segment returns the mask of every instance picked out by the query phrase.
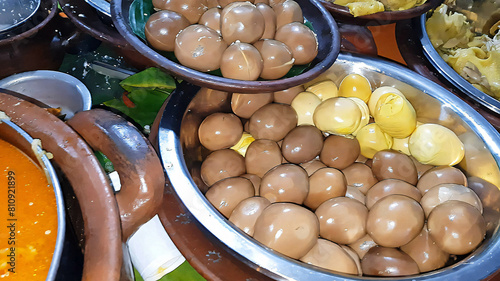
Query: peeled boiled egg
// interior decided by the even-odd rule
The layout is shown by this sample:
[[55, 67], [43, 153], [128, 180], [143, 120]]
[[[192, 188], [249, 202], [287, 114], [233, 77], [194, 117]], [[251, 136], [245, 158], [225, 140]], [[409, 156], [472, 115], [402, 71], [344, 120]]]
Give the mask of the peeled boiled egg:
[[372, 94], [371, 85], [367, 78], [359, 74], [350, 74], [344, 77], [339, 86], [339, 96], [346, 97], [355, 97], [360, 99], [364, 101], [365, 103], [369, 101], [371, 94]]
[[321, 101], [338, 96], [338, 89], [336, 85], [332, 80], [328, 79], [318, 82], [317, 82], [307, 87], [306, 91], [309, 92], [313, 93], [319, 97]]
[[405, 98], [393, 93], [385, 93], [378, 100], [373, 113], [372, 113], [375, 121], [383, 131], [395, 138], [407, 138], [415, 129], [417, 124], [416, 119], [416, 114], [415, 110], [409, 101]]
[[325, 100], [317, 106], [313, 116], [313, 120], [316, 127], [321, 130], [330, 134], [345, 135], [350, 135], [358, 129], [360, 123], [363, 115], [358, 105], [351, 99], [343, 97], [336, 97]]
[[411, 155], [423, 164], [440, 165], [447, 165], [452, 166], [457, 164], [463, 159], [465, 151], [463, 143], [461, 141], [453, 131], [439, 124], [424, 124], [417, 127], [409, 139], [409, 148]]
[[297, 113], [298, 119], [298, 125], [314, 125], [313, 115], [317, 107], [321, 103], [321, 99], [316, 95], [309, 92], [305, 91], [296, 95], [294, 99], [292, 100], [291, 105]]

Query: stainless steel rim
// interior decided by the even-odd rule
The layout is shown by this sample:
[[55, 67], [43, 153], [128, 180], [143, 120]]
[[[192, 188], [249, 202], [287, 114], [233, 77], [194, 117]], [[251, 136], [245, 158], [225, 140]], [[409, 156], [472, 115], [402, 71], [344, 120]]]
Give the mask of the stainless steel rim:
[[424, 13], [419, 19], [418, 29], [420, 41], [423, 48], [424, 54], [429, 61], [436, 70], [451, 83], [461, 91], [467, 94], [477, 102], [494, 112], [500, 115], [500, 102], [494, 98], [479, 90], [461, 76], [449, 65], [443, 60], [432, 44], [428, 36], [425, 25], [427, 17]]
[[[280, 280], [381, 280], [378, 278], [365, 277], [361, 278], [349, 275], [336, 274], [290, 259], [263, 246], [232, 225], [227, 223], [225, 218], [207, 201], [194, 182], [186, 166], [180, 141], [180, 125], [185, 109], [196, 92], [197, 86], [191, 86], [185, 91], [177, 91], [172, 94], [163, 114], [159, 131], [159, 143], [161, 159], [168, 176], [177, 194], [188, 210], [203, 226], [229, 248], [245, 259], [247, 264], [273, 278]], [[352, 64], [394, 78], [422, 91], [453, 110], [481, 139], [492, 154], [497, 166], [500, 162], [500, 135], [483, 117], [464, 102], [437, 84], [401, 66], [394, 63], [375, 58], [352, 54], [341, 53], [335, 63]], [[500, 254], [500, 233], [496, 230], [489, 243], [485, 243], [480, 247], [481, 255], [472, 254], [461, 262], [450, 267], [419, 275], [399, 278], [393, 280], [476, 280], [484, 278], [490, 275], [500, 267], [500, 261], [494, 259]], [[475, 270], [469, 270], [472, 263]]]

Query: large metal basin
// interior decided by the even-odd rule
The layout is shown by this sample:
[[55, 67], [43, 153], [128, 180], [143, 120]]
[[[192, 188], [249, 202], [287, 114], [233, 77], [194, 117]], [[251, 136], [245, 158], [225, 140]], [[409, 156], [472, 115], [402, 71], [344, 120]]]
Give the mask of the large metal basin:
[[[200, 87], [182, 83], [170, 97], [162, 116], [158, 133], [159, 148], [163, 164], [173, 188], [183, 205], [198, 222], [203, 231], [211, 233], [206, 237], [215, 237], [223, 249], [255, 270], [277, 280], [374, 280], [375, 278], [336, 274], [290, 259], [267, 248], [241, 231], [226, 219], [208, 202], [197, 184], [202, 182], [197, 172], [202, 156], [202, 150], [197, 137], [197, 129], [207, 111], [207, 107], [216, 104], [207, 99], [202, 103], [191, 103]], [[455, 132], [466, 145], [466, 156], [459, 166], [470, 177], [480, 177], [500, 187], [500, 135], [481, 115], [456, 96], [437, 84], [397, 64], [376, 58], [344, 53], [341, 53], [333, 66], [317, 79], [327, 76], [338, 84], [347, 72], [362, 74], [375, 84], [374, 86], [394, 86], [401, 90], [411, 102], [417, 111], [418, 121], [442, 124]], [[488, 277], [500, 268], [500, 262], [497, 258], [500, 254], [500, 233], [497, 228], [498, 224], [498, 212], [494, 212], [485, 242], [474, 252], [453, 265], [432, 272], [393, 280], [478, 280]], [[221, 108], [228, 105], [221, 103]], [[494, 202], [497, 207], [500, 202]]]

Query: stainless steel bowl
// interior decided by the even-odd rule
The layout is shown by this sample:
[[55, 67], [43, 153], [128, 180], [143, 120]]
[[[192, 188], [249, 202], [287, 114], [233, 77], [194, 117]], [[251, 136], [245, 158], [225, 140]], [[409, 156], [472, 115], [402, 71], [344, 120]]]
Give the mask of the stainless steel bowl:
[[92, 103], [91, 94], [85, 85], [81, 81], [70, 75], [62, 72], [46, 70], [36, 70], [12, 75], [4, 79], [0, 80], [0, 88], [10, 90], [35, 99], [54, 108], [61, 107], [61, 114], [66, 114], [66, 120], [70, 118], [77, 112], [91, 109]]
[[[52, 185], [55, 195], [57, 210], [57, 225], [58, 223], [56, 242], [49, 270], [46, 279], [48, 281], [55, 280], [58, 270], [63, 250], [64, 245], [66, 225], [65, 216], [65, 210], [63, 197], [58, 178], [55, 171], [48, 158], [43, 153], [42, 149], [38, 146], [34, 152], [32, 146], [33, 138], [27, 133], [14, 123], [7, 119], [0, 119], [0, 138], [15, 146], [31, 158], [35, 163], [39, 164], [46, 174], [48, 182]], [[41, 155], [41, 157], [37, 157], [36, 155]]]
[[[227, 251], [254, 269], [278, 280], [373, 280], [373, 278], [336, 274], [286, 257], [267, 248], [241, 231], [226, 219], [209, 203], [196, 183], [201, 182], [198, 170], [202, 155], [197, 135], [197, 129], [207, 112], [208, 106], [217, 104], [207, 100], [194, 106], [193, 99], [200, 87], [184, 83], [172, 93], [162, 116], [158, 133], [159, 146], [162, 162], [174, 190], [186, 208], [199, 223], [202, 228], [214, 235]], [[386, 86], [394, 86], [401, 90], [415, 107], [419, 121], [439, 123], [453, 130], [466, 145], [466, 156], [459, 166], [470, 176], [476, 176], [487, 180], [495, 185], [500, 187], [500, 135], [484, 118], [456, 96], [435, 83], [397, 64], [376, 58], [345, 53], [341, 53], [334, 65], [316, 80], [327, 77], [338, 83], [346, 73], [357, 73], [365, 76], [374, 83], [373, 87]], [[478, 249], [459, 262], [445, 268], [415, 276], [395, 279], [397, 280], [480, 280], [492, 274], [500, 268], [500, 233], [497, 229], [498, 213], [496, 213], [485, 241]], [[221, 108], [228, 105], [221, 103]]]
[[[423, 48], [423, 52], [426, 58], [438, 72], [441, 75], [454, 86], [480, 104], [495, 113], [500, 115], [500, 101], [474, 87], [474, 86], [456, 72], [451, 66], [446, 63], [435, 49], [432, 44], [427, 33], [426, 26], [426, 20], [431, 14], [431, 12], [420, 16], [418, 23], [413, 30], [417, 33], [417, 38], [419, 38]], [[500, 1], [496, 0], [475, 1], [467, 0], [456, 1], [456, 5], [451, 9], [462, 13], [471, 21], [475, 31], [480, 32], [493, 12], [500, 10]]]

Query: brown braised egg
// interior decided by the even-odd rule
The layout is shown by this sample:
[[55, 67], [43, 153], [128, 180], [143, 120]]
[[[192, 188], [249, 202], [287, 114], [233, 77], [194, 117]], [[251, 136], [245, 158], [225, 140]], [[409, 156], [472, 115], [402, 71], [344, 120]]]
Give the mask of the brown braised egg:
[[374, 247], [377, 246], [376, 242], [367, 234], [361, 238], [353, 243], [349, 244], [349, 247], [355, 251], [361, 260], [369, 250]]
[[191, 103], [193, 106], [193, 112], [197, 113], [201, 116], [207, 116], [213, 113], [219, 112], [228, 112], [230, 109], [230, 100], [231, 96], [228, 92], [210, 89], [205, 87], [201, 88], [193, 99]]
[[298, 259], [302, 257], [316, 244], [319, 233], [319, 223], [314, 213], [303, 207], [292, 203], [275, 203], [266, 207], [255, 223], [254, 232], [254, 238], [263, 244], [283, 254], [292, 258]]
[[261, 214], [265, 208], [271, 204], [268, 199], [261, 197], [258, 196], [254, 197], [247, 198], [240, 202], [233, 210], [229, 217], [229, 221], [233, 223], [239, 228], [246, 233], [251, 236], [253, 235], [255, 223], [257, 219]]
[[380, 181], [371, 187], [368, 191], [366, 195], [366, 205], [369, 209], [379, 200], [389, 195], [394, 194], [399, 194], [407, 196], [415, 200], [415, 201], [420, 202], [422, 196], [419, 190], [414, 186], [402, 180], [394, 179], [387, 179]]
[[369, 211], [366, 223], [367, 232], [377, 244], [386, 247], [398, 247], [406, 244], [416, 237], [420, 232], [424, 224], [424, 213], [422, 208], [418, 202], [411, 198], [403, 195], [395, 194], [384, 197], [376, 202]]
[[224, 7], [221, 13], [221, 33], [224, 40], [228, 45], [236, 41], [252, 44], [261, 38], [264, 32], [265, 27], [264, 22], [264, 17], [261, 12], [257, 9], [255, 5], [249, 2], [233, 2]]
[[295, 64], [300, 65], [306, 64], [312, 61], [316, 56], [318, 52], [318, 42], [316, 36], [313, 31], [303, 24], [299, 22], [293, 22], [284, 25], [277, 30], [275, 35], [275, 39], [284, 43], [289, 47], [292, 53], [295, 60]]
[[358, 240], [366, 234], [366, 224], [368, 212], [367, 208], [362, 204], [356, 200], [345, 197], [335, 197], [324, 202], [316, 209], [315, 213], [318, 218], [320, 225], [320, 236], [331, 241], [341, 244], [350, 244]]
[[362, 271], [360, 259], [356, 252], [351, 248], [348, 246], [344, 245], [340, 245], [341, 248], [353, 259], [356, 264], [356, 265], [358, 272], [357, 276], [362, 276]]
[[284, 25], [289, 23], [296, 22], [303, 23], [303, 15], [302, 10], [298, 3], [293, 0], [286, 0], [282, 2], [273, 6], [273, 10], [275, 11], [276, 17], [276, 23], [277, 21], [276, 27], [277, 29]]
[[390, 248], [377, 246], [370, 249], [365, 255], [361, 261], [361, 266], [364, 274], [371, 276], [401, 276], [414, 275], [419, 273], [419, 269], [417, 263], [407, 254], [396, 248]]
[[243, 131], [243, 126], [239, 118], [235, 115], [231, 113], [213, 113], [205, 118], [199, 127], [198, 133], [201, 144], [209, 150], [217, 150], [227, 148], [229, 148], [237, 143], [241, 138]]
[[359, 189], [362, 193], [366, 195], [366, 194], [371, 187], [378, 182], [377, 178], [374, 176], [372, 171], [370, 167], [363, 163], [356, 162], [346, 168], [342, 169], [347, 181], [347, 185], [353, 186]]
[[308, 125], [302, 125], [294, 128], [286, 135], [281, 146], [283, 156], [288, 162], [297, 164], [307, 162], [312, 160], [318, 156], [323, 146], [323, 135], [319, 129], [314, 126]]
[[185, 0], [181, 1], [165, 0], [153, 0], [152, 2], [154, 7], [161, 10], [168, 10], [176, 12], [183, 15], [188, 19], [191, 24], [194, 24], [198, 22], [202, 14], [208, 9], [206, 0]]
[[497, 203], [500, 202], [500, 190], [496, 186], [489, 182], [485, 180], [478, 177], [468, 177], [468, 187], [472, 189], [478, 196], [480, 198], [483, 205], [483, 216], [487, 225], [487, 231], [492, 231], [496, 227], [499, 215], [500, 215], [500, 205]]
[[405, 154], [398, 152], [390, 150], [383, 150], [376, 153], [373, 158], [371, 167], [374, 174], [378, 180], [391, 179], [399, 179], [409, 183], [413, 185], [417, 184], [418, 177], [416, 168], [413, 162], [410, 157]]
[[201, 165], [201, 177], [204, 182], [209, 186], [222, 179], [229, 177], [233, 177], [241, 175], [245, 173], [245, 161], [243, 157], [237, 152], [233, 150], [229, 149], [222, 149], [220, 150], [214, 151], [208, 155]]
[[221, 9], [217, 7], [214, 7], [209, 9], [205, 12], [203, 14], [200, 18], [198, 23], [206, 26], [216, 31], [220, 34], [221, 32]]
[[221, 65], [222, 56], [228, 45], [223, 41], [221, 36], [214, 30], [203, 25], [197, 24], [193, 24], [182, 30], [176, 37], [174, 52], [176, 57], [180, 63], [188, 67], [204, 72], [219, 69]]
[[182, 15], [178, 13], [172, 11], [166, 10], [161, 10], [151, 15], [146, 23], [145, 28], [145, 35], [148, 42], [156, 49], [164, 51], [174, 51], [175, 45], [175, 41], [176, 35], [190, 24], [188, 20]]
[[324, 163], [317, 159], [313, 159], [313, 160], [307, 162], [301, 163], [299, 165], [306, 170], [307, 174], [310, 176], [315, 172], [320, 169], [326, 167], [327, 167]]
[[299, 85], [294, 87], [293, 87], [280, 91], [274, 92], [274, 102], [277, 103], [281, 103], [290, 105], [293, 99], [300, 93], [304, 91], [304, 87], [303, 85]]
[[428, 190], [437, 185], [444, 183], [452, 183], [467, 186], [467, 179], [465, 175], [462, 171], [457, 168], [449, 166], [437, 166], [426, 171], [420, 178], [416, 186], [420, 190], [422, 194], [425, 194]]
[[309, 191], [307, 196], [303, 204], [308, 207], [312, 210], [316, 210], [317, 207], [327, 200], [336, 197], [344, 197], [347, 189], [346, 179], [340, 170], [334, 168], [326, 167], [316, 170], [309, 178]]
[[[230, 4], [234, 2], [240, 2], [242, 1], [234, 0], [218, 0], [218, 2], [219, 6], [223, 8]], [[249, 0], [248, 2], [254, 4], [252, 3], [256, 3], [257, 2], [253, 0]]]
[[268, 139], [276, 141], [282, 140], [297, 124], [297, 115], [294, 109], [290, 105], [274, 103], [271, 103], [260, 108], [252, 115], [249, 121], [249, 133], [256, 139]]
[[252, 116], [254, 112], [263, 106], [272, 102], [273, 100], [273, 94], [269, 92], [267, 93], [259, 93], [249, 94], [237, 93], [233, 93], [231, 100], [231, 108], [234, 114], [242, 118], [248, 119]]
[[355, 139], [347, 138], [342, 136], [334, 135], [330, 135], [325, 139], [323, 147], [320, 156], [321, 161], [327, 165], [327, 166], [339, 169], [344, 169], [353, 164], [358, 157], [360, 153], [360, 149], [359, 142]]
[[263, 68], [260, 77], [264, 79], [270, 79], [268, 80], [276, 79], [280, 78], [287, 74], [294, 64], [294, 60], [291, 52], [289, 48], [283, 43], [279, 41], [270, 39], [260, 40], [254, 43], [254, 45], [260, 53], [262, 57], [263, 61]]
[[304, 202], [309, 190], [309, 183], [306, 171], [298, 165], [284, 163], [273, 168], [266, 173], [262, 178], [259, 192], [261, 196], [267, 198], [271, 203], [278, 202], [290, 202], [300, 204]]
[[355, 261], [342, 247], [337, 244], [325, 239], [320, 238], [308, 253], [299, 259], [303, 262], [338, 272], [357, 275], [359, 270]]
[[345, 197], [347, 197], [358, 201], [364, 205], [365, 205], [366, 199], [366, 197], [364, 193], [360, 191], [360, 189], [356, 187], [349, 185], [347, 185]]
[[254, 194], [254, 189], [252, 183], [248, 179], [240, 177], [228, 177], [230, 178], [225, 178], [217, 182], [209, 188], [205, 195], [210, 203], [217, 209], [228, 219], [236, 206], [242, 201], [253, 196]]
[[223, 76], [227, 78], [252, 81], [250, 80], [256, 80], [261, 74], [263, 67], [263, 60], [261, 55], [257, 49], [251, 44], [239, 42], [238, 41], [233, 43], [223, 52], [220, 65], [220, 69]]
[[410, 256], [417, 264], [420, 272], [426, 272], [440, 268], [445, 265], [449, 258], [449, 254], [441, 250], [430, 236], [426, 224], [419, 235], [412, 240], [408, 244], [401, 246], [401, 250]]
[[276, 142], [271, 140], [265, 139], [259, 139], [252, 142], [248, 147], [246, 152], [245, 159], [246, 169], [248, 173], [254, 174], [262, 178], [267, 171], [276, 166], [281, 164], [282, 160], [282, 156], [280, 148]]
[[260, 177], [254, 174], [248, 173], [242, 175], [240, 176], [249, 179], [252, 183], [254, 187], [255, 191], [255, 196], [259, 196], [259, 191], [261, 179]]
[[451, 200], [436, 206], [430, 214], [427, 223], [430, 236], [443, 251], [450, 254], [461, 255], [469, 253], [475, 249], [484, 239], [486, 231], [486, 224], [484, 218], [476, 207], [464, 202]]
[[263, 36], [262, 34], [261, 39], [273, 39], [275, 35], [276, 27], [276, 15], [274, 11], [268, 4], [264, 3], [256, 3], [256, 8], [261, 12], [264, 17], [264, 27], [265, 25]]
[[477, 208], [482, 215], [483, 209], [481, 201], [474, 191], [471, 189], [462, 185], [456, 184], [440, 184], [435, 186], [422, 196], [420, 203], [425, 213], [426, 217], [428, 217], [432, 210], [437, 206], [447, 201], [453, 200], [462, 201], [468, 203]]

